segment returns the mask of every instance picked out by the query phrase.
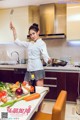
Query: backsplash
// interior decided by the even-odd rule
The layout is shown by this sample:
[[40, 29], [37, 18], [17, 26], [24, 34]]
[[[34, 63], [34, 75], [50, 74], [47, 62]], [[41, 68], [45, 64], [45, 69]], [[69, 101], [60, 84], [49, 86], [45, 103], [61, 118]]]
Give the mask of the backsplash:
[[0, 45], [0, 61], [12, 61], [10, 60], [17, 61], [18, 59], [18, 55], [14, 52], [11, 56], [11, 54], [13, 51], [17, 51], [19, 54], [19, 60], [21, 61], [23, 59], [27, 58], [27, 53], [24, 47], [20, 47], [14, 44], [7, 44], [3, 45]]
[[[66, 40], [61, 39], [63, 40], [57, 39], [55, 40], [45, 40], [45, 41], [47, 45], [49, 55], [53, 58], [63, 59], [67, 59], [69, 58], [73, 60], [74, 61], [80, 61], [80, 51], [79, 53], [80, 49], [80, 45], [76, 46], [78, 45], [71, 46], [73, 45], [69, 45], [66, 41]], [[17, 46], [18, 45], [12, 44], [3, 44], [1, 45], [0, 43], [0, 61], [5, 60], [3, 61], [12, 60], [17, 60], [18, 57], [17, 54], [13, 54], [11, 57], [11, 52], [16, 51], [19, 53], [19, 58], [20, 60], [23, 59], [27, 58], [27, 52], [26, 48]]]
[[74, 45], [69, 44], [65, 39], [55, 39], [53, 40], [47, 40], [45, 41], [47, 45], [49, 54], [51, 57], [61, 59], [68, 59], [66, 60], [71, 59], [74, 61], [80, 61], [80, 51], [79, 53], [80, 49], [80, 42], [79, 45], [74, 44]]

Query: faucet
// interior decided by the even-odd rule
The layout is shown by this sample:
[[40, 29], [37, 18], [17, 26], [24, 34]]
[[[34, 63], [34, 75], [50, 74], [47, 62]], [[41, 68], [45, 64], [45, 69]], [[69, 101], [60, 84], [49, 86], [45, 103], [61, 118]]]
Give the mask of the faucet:
[[20, 62], [19, 57], [19, 53], [17, 51], [13, 51], [12, 53], [11, 51], [11, 57], [13, 53], [16, 53], [18, 56], [17, 64], [18, 63]]

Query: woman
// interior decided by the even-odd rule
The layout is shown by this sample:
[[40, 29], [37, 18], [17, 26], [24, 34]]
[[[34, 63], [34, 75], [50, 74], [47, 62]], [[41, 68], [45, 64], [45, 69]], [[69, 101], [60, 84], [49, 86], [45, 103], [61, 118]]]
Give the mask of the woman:
[[20, 41], [17, 37], [16, 30], [11, 21], [10, 26], [10, 27], [13, 32], [14, 39], [15, 43], [21, 46], [23, 46], [27, 48], [28, 52], [28, 59], [27, 72], [26, 72], [24, 80], [27, 80], [29, 83], [29, 81], [31, 78], [31, 74], [33, 73], [35, 77], [37, 87], [38, 86], [43, 86], [45, 74], [43, 66], [41, 59], [41, 55], [42, 57], [46, 63], [50, 63], [51, 61], [51, 59], [48, 54], [45, 42], [39, 37], [39, 33], [40, 33], [38, 26], [39, 25], [35, 23], [29, 27], [29, 32], [30, 38], [34, 41], [30, 42]]

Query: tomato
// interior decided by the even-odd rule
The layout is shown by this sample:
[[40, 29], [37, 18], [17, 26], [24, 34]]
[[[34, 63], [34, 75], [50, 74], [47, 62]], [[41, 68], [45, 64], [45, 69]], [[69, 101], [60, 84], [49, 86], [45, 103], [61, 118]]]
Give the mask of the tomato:
[[0, 94], [0, 98], [3, 96], [1, 91]]
[[5, 91], [0, 91], [0, 98], [2, 98], [2, 97], [7, 95], [7, 92]]
[[22, 84], [24, 86], [26, 86], [27, 82], [28, 81], [23, 81]]
[[7, 94], [7, 92], [5, 91], [1, 91], [3, 96], [6, 96]]

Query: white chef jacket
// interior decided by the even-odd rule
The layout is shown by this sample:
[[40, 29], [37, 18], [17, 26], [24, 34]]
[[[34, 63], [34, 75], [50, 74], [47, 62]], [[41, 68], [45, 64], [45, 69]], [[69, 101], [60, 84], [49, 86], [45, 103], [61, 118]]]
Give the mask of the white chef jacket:
[[32, 71], [43, 70], [43, 65], [41, 59], [41, 55], [46, 63], [47, 63], [49, 58], [50, 58], [48, 54], [45, 42], [40, 38], [41, 39], [39, 39], [35, 42], [31, 42], [21, 41], [18, 39], [16, 39], [15, 43], [19, 45], [19, 46], [23, 46], [27, 48], [28, 52], [28, 62], [27, 71]]

